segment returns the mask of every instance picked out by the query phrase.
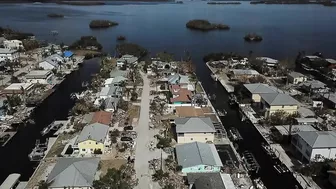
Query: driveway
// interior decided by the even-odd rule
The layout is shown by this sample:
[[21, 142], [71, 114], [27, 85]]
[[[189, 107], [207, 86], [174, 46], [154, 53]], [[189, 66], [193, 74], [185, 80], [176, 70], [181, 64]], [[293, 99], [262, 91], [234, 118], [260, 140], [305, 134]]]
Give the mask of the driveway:
[[156, 189], [161, 187], [156, 183], [152, 182], [151, 175], [152, 174], [149, 169], [148, 161], [154, 158], [160, 158], [160, 150], [150, 151], [148, 146], [153, 139], [155, 134], [156, 134], [154, 130], [149, 130], [149, 105], [150, 101], [149, 97], [150, 89], [150, 85], [149, 87], [150, 82], [145, 74], [141, 73], [144, 83], [141, 100], [141, 105], [140, 116], [138, 124], [135, 130], [137, 131], [138, 135], [136, 143], [135, 158], [135, 166], [136, 176], [139, 182], [135, 189]]

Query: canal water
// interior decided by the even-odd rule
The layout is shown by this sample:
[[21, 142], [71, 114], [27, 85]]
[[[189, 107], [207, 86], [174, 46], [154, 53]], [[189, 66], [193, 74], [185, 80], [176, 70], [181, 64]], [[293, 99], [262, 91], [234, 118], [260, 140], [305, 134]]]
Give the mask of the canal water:
[[70, 94], [74, 92], [79, 92], [83, 90], [82, 83], [84, 81], [90, 81], [92, 74], [98, 73], [99, 67], [99, 58], [85, 61], [80, 69], [72, 73], [58, 86], [57, 90], [35, 109], [33, 117], [35, 124], [30, 124], [25, 127], [20, 129], [14, 137], [9, 141], [5, 147], [0, 147], [0, 183], [2, 183], [7, 176], [12, 173], [21, 173], [21, 180], [28, 180], [34, 170], [36, 163], [29, 162], [28, 155], [34, 147], [36, 139], [46, 140], [40, 135], [41, 130], [55, 120], [66, 119], [69, 111], [74, 105], [75, 101], [70, 98]]

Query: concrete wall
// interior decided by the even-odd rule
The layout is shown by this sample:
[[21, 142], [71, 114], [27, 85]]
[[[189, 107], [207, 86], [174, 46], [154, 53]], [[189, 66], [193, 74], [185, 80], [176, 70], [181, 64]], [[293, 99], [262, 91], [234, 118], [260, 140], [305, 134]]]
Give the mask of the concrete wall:
[[199, 173], [216, 172], [220, 172], [221, 169], [220, 166], [214, 166], [202, 165], [198, 165], [196, 166], [185, 168], [183, 168], [182, 171], [183, 174], [192, 173]]
[[209, 141], [213, 142], [214, 140], [214, 133], [184, 133], [184, 136], [179, 136], [179, 133], [177, 137], [177, 142], [180, 144], [187, 143], [196, 142], [194, 141], [202, 142], [206, 143], [205, 142]]
[[323, 149], [314, 149], [312, 150], [311, 159], [313, 160], [316, 156], [317, 155], [321, 155], [323, 157], [330, 159], [335, 159], [336, 157], [336, 148], [325, 148]]
[[[80, 151], [79, 153], [82, 154], [93, 154], [95, 149], [100, 149], [104, 154], [104, 144], [100, 142], [96, 143], [96, 141], [91, 140], [87, 140], [85, 141], [84, 141], [80, 143], [78, 143], [78, 147]], [[85, 149], [85, 151], [82, 150]]]

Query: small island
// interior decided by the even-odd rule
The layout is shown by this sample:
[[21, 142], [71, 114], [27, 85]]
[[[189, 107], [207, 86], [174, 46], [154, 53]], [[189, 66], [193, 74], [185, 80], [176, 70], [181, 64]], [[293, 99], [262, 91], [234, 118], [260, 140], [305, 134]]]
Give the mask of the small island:
[[205, 31], [216, 30], [228, 30], [231, 28], [227, 25], [221, 24], [216, 24], [208, 22], [210, 21], [204, 20], [192, 20], [188, 22], [187, 21], [186, 27], [190, 29], [197, 30]]
[[106, 28], [112, 27], [118, 25], [118, 23], [117, 22], [113, 22], [108, 20], [92, 20], [89, 25], [89, 27], [93, 29]]
[[126, 37], [121, 35], [117, 37], [117, 41], [122, 41], [126, 40]]
[[46, 15], [50, 18], [64, 18], [64, 15], [60, 14], [53, 13]]
[[240, 2], [209, 2], [206, 4], [213, 5], [239, 5], [242, 3]]
[[263, 40], [263, 38], [261, 36], [254, 33], [251, 33], [247, 34], [244, 38], [245, 41], [250, 42], [259, 42]]

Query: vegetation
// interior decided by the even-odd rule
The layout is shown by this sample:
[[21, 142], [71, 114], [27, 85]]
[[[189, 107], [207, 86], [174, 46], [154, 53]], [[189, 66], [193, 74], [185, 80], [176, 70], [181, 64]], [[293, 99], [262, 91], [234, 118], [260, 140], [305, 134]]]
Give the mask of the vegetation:
[[92, 20], [89, 25], [89, 27], [93, 29], [102, 28], [107, 28], [115, 26], [119, 25], [118, 24], [117, 22], [113, 22], [108, 20]]
[[209, 2], [206, 4], [213, 5], [238, 5], [242, 3], [240, 2]]
[[118, 36], [117, 39], [117, 41], [125, 41], [126, 39], [126, 37], [121, 35], [122, 36]]
[[96, 189], [108, 189], [106, 188], [115, 189], [130, 189], [134, 188], [135, 184], [134, 179], [132, 178], [134, 170], [130, 167], [123, 165], [118, 169], [114, 168], [110, 169], [108, 169], [106, 175], [105, 175], [99, 179], [101, 180], [95, 180], [93, 183], [93, 187]]
[[166, 62], [170, 62], [174, 60], [174, 55], [165, 51], [161, 52], [160, 52], [156, 54], [156, 57], [160, 59], [161, 61]]
[[160, 149], [164, 148], [171, 147], [171, 140], [172, 142], [171, 138], [165, 137], [159, 136], [161, 135], [156, 135], [156, 137], [158, 140], [158, 142], [156, 146], [158, 148], [162, 148]]
[[106, 58], [105, 58], [103, 59], [102, 60], [100, 66], [100, 71], [99, 75], [103, 78], [106, 79], [110, 77], [110, 73], [114, 68], [115, 70], [116, 64], [114, 61], [111, 61]]
[[271, 114], [267, 120], [266, 121], [267, 124], [272, 125], [288, 125], [293, 124], [294, 118], [298, 117], [298, 114], [289, 114], [284, 111], [276, 111], [275, 113]]
[[205, 31], [216, 30], [228, 30], [231, 28], [227, 25], [221, 24], [216, 24], [208, 22], [210, 21], [204, 20], [192, 20], [188, 22], [187, 21], [186, 27], [190, 29]]
[[85, 49], [96, 50], [100, 50], [102, 49], [102, 45], [98, 42], [96, 37], [92, 36], [83, 36], [80, 38], [81, 39], [76, 41], [68, 48], [73, 49]]
[[244, 57], [235, 53], [210, 53], [203, 57], [203, 61], [205, 62], [214, 61], [223, 60], [227, 60], [231, 58], [234, 58], [240, 60], [244, 58]]
[[19, 40], [28, 39], [34, 36], [34, 34], [30, 33], [25, 33], [13, 30], [9, 28], [4, 28], [0, 27], [0, 35], [1, 35], [7, 39], [7, 40], [11, 40], [15, 39]]
[[43, 180], [41, 180], [38, 184], [38, 189], [48, 189], [50, 185], [50, 184]]
[[247, 34], [244, 38], [245, 41], [250, 42], [259, 42], [263, 40], [263, 38], [261, 36], [254, 33], [251, 33]]
[[90, 112], [96, 111], [97, 109], [92, 102], [87, 101], [84, 99], [80, 99], [75, 105], [72, 109], [72, 111], [71, 109], [72, 115], [82, 115], [86, 114]]
[[63, 14], [51, 13], [47, 15], [48, 17], [53, 18], [64, 18], [64, 15]]
[[306, 176], [312, 177], [323, 177], [327, 178], [328, 176], [328, 175], [327, 171], [333, 168], [329, 165], [332, 164], [333, 164], [335, 160], [331, 159], [327, 159], [318, 154], [314, 158], [311, 162], [311, 163], [305, 165], [295, 166], [294, 165], [293, 170], [302, 174]]
[[120, 56], [123, 55], [127, 54], [132, 55], [138, 57], [143, 57], [147, 55], [148, 51], [144, 48], [136, 44], [130, 43], [122, 43], [117, 45], [116, 48], [117, 51]]
[[94, 149], [94, 154], [102, 154], [102, 153], [101, 149]]
[[40, 47], [40, 45], [38, 41], [36, 40], [31, 40], [25, 39], [23, 40], [22, 41], [23, 45], [25, 50], [28, 51], [35, 49]]
[[167, 172], [165, 172], [161, 169], [157, 170], [156, 170], [154, 174], [152, 176], [153, 181], [159, 181], [163, 179], [163, 178], [167, 178], [169, 177], [169, 173]]

